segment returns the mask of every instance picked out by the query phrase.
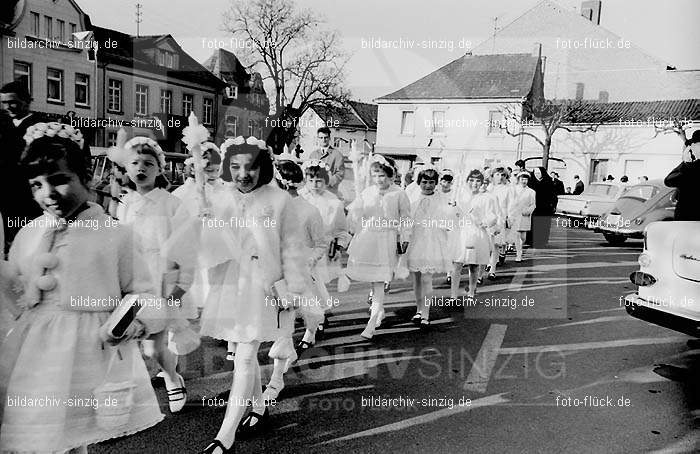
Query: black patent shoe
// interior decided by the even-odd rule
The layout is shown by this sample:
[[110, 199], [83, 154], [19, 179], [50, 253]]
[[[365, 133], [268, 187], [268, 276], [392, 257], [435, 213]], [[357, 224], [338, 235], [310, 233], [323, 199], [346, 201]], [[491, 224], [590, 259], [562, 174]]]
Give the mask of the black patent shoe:
[[311, 348], [315, 344], [301, 340], [297, 345], [295, 350], [296, 350], [298, 356], [300, 356], [306, 351]]
[[420, 326], [419, 324], [420, 331], [425, 332], [429, 330], [430, 328], [430, 320], [426, 319], [421, 319], [420, 322]]
[[253, 411], [250, 412], [241, 422], [238, 429], [238, 437], [245, 438], [254, 436], [265, 430], [268, 424], [269, 416], [269, 409], [265, 408], [265, 412], [261, 415]]
[[214, 439], [202, 452], [202, 454], [213, 454], [218, 447], [220, 449], [222, 454], [231, 454], [235, 453], [233, 444], [228, 450], [219, 439]]

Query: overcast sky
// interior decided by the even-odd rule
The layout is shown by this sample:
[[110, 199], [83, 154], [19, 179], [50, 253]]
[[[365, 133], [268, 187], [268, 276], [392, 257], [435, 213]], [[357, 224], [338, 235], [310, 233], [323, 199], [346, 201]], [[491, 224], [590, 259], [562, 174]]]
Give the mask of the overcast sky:
[[[344, 38], [344, 47], [352, 56], [348, 68], [348, 85], [356, 99], [368, 101], [401, 88], [464, 54], [466, 50], [459, 47], [460, 42], [480, 43], [493, 33], [495, 16], [499, 27], [508, 23], [536, 4], [540, 0], [354, 0], [350, 1], [298, 0], [297, 4], [314, 10], [324, 17], [329, 27], [338, 30]], [[700, 69], [700, 0], [602, 0], [601, 26], [636, 44], [649, 53], [681, 69]], [[141, 35], [170, 33], [197, 61], [203, 62], [213, 51], [206, 47], [216, 40], [228, 42], [230, 37], [221, 31], [222, 14], [228, 7], [230, 0], [141, 0], [142, 12]], [[136, 34], [135, 1], [76, 0], [90, 16], [93, 24]], [[370, 38], [428, 40], [444, 40], [453, 45], [453, 49], [381, 50], [362, 48], [362, 40]], [[556, 0], [560, 5], [579, 11], [581, 2], [577, 0]]]

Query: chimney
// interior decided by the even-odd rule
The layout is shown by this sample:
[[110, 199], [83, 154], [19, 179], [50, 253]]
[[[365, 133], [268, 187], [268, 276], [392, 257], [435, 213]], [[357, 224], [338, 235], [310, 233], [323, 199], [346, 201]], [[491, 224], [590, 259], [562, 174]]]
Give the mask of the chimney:
[[605, 103], [607, 103], [609, 99], [609, 94], [607, 91], [601, 90], [599, 93], [598, 102]]
[[600, 17], [601, 13], [602, 1], [600, 0], [587, 0], [582, 2], [581, 9], [581, 15], [592, 22], [596, 25], [600, 25]]
[[576, 85], [575, 99], [578, 100], [582, 100], [584, 95], [584, 83], [578, 82]]
[[534, 56], [541, 57], [542, 45], [541, 43], [535, 41], [532, 53], [533, 58]]

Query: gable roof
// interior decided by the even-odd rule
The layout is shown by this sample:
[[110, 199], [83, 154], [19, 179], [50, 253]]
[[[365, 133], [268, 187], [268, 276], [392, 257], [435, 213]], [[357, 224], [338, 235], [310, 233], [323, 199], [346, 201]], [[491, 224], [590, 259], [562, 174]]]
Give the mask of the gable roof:
[[366, 125], [368, 129], [372, 130], [376, 130], [377, 126], [378, 106], [374, 104], [365, 103], [357, 101], [348, 101], [349, 106], [353, 109], [356, 114], [362, 121]]
[[700, 121], [700, 99], [688, 99], [684, 100], [658, 101], [626, 102], [617, 102], [611, 103], [589, 102], [583, 104], [566, 118], [567, 123], [581, 124], [602, 123], [612, 123], [624, 125], [637, 125], [646, 124], [651, 125], [656, 122], [667, 122], [672, 119], [684, 121]]
[[495, 98], [523, 98], [529, 94], [538, 63], [538, 57], [531, 54], [470, 55], [468, 54], [444, 66], [413, 83], [377, 100], [422, 99], [472, 99]]
[[329, 105], [313, 105], [309, 107], [325, 122], [330, 123], [328, 122], [337, 123], [339, 127], [361, 129], [366, 129], [365, 125], [358, 115], [350, 108], [345, 106]]
[[[171, 35], [157, 35], [136, 37], [114, 30], [93, 25], [94, 38], [98, 43], [97, 60], [102, 63], [109, 63], [145, 71], [161, 75], [168, 78], [178, 79], [205, 85], [218, 89], [224, 87], [225, 83], [214, 75], [185, 52]], [[157, 65], [154, 58], [148, 55], [147, 51], [158, 48], [158, 44], [165, 41], [177, 52], [179, 60], [177, 69], [169, 68]], [[105, 43], [109, 41], [116, 42], [116, 46], [107, 47]]]
[[223, 80], [231, 81], [232, 79], [240, 87], [246, 86], [250, 80], [251, 76], [243, 65], [236, 56], [232, 52], [222, 49], [216, 49], [213, 53], [202, 65], [215, 75]]

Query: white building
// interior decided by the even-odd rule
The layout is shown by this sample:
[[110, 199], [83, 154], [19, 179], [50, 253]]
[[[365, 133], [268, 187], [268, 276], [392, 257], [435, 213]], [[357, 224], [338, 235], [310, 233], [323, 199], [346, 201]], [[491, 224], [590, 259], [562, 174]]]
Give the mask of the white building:
[[331, 130], [332, 147], [339, 149], [347, 158], [353, 146], [364, 147], [368, 150], [373, 148], [376, 142], [377, 124], [377, 105], [353, 101], [349, 101], [344, 107], [330, 106], [312, 106], [306, 109], [300, 117], [297, 128], [299, 135], [298, 142], [306, 154], [317, 148], [317, 129], [323, 126], [328, 126]]
[[486, 165], [512, 166], [518, 155], [520, 139], [509, 136], [502, 129], [502, 109], [505, 104], [520, 106], [531, 96], [533, 89], [541, 79], [541, 59], [535, 54], [505, 54], [499, 55], [463, 56], [419, 80], [395, 92], [377, 99], [379, 105], [377, 141], [376, 152], [396, 158], [401, 173], [405, 172], [411, 162], [419, 158], [423, 161], [439, 162], [440, 166], [466, 171]]

